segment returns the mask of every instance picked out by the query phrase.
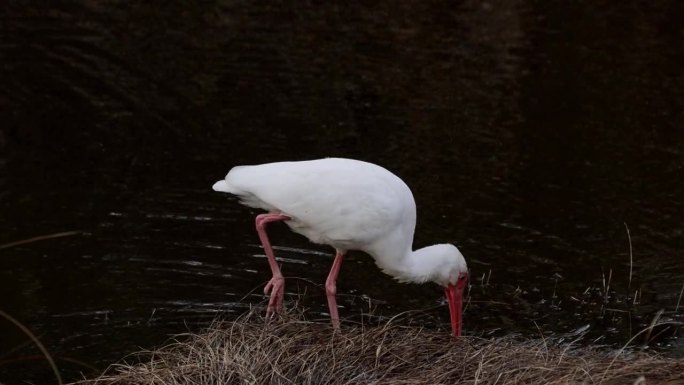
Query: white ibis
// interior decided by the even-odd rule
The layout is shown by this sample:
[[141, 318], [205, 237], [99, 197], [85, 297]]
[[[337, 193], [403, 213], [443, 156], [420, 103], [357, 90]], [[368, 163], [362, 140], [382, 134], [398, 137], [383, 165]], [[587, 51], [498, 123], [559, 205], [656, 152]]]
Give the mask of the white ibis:
[[416, 206], [410, 189], [400, 178], [378, 165], [356, 160], [334, 158], [307, 161], [270, 163], [259, 165], [233, 167], [225, 178], [213, 185], [213, 190], [236, 195], [244, 205], [269, 211], [256, 217], [256, 228], [273, 275], [263, 292], [270, 296], [266, 315], [270, 315], [282, 308], [284, 289], [284, 278], [277, 263], [265, 229], [267, 222], [283, 221], [295, 232], [303, 235], [315, 243], [330, 245], [336, 249], [336, 255], [325, 285], [331, 320], [334, 327], [340, 326], [335, 296], [337, 278], [345, 253], [349, 250], [359, 250], [371, 255], [382, 271], [402, 282], [426, 283], [431, 280], [444, 288], [449, 307], [453, 336], [461, 335], [461, 313], [463, 292], [468, 276], [466, 263], [458, 248], [450, 244], [438, 244], [413, 251], [412, 247], [416, 218]]

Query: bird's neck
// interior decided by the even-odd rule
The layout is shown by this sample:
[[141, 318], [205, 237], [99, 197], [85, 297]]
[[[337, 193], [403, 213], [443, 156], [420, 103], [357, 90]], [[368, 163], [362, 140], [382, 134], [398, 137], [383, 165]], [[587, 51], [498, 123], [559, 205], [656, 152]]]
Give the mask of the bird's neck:
[[431, 246], [412, 251], [410, 247], [405, 248], [387, 249], [379, 251], [368, 251], [374, 258], [378, 266], [387, 274], [402, 282], [423, 283], [435, 280], [435, 276], [439, 270], [444, 264], [443, 255], [434, 252], [434, 248]]

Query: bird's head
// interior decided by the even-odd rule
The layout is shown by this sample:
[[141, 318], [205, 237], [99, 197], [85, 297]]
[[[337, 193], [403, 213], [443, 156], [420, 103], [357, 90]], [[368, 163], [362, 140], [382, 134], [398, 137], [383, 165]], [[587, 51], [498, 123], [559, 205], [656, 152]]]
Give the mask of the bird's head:
[[463, 293], [467, 284], [468, 278], [468, 270], [466, 262], [463, 256], [456, 246], [449, 244], [438, 244], [420, 250], [433, 261], [431, 261], [432, 268], [430, 273], [432, 281], [443, 287], [449, 307], [453, 336], [461, 336]]
[[457, 285], [462, 281], [464, 276], [467, 277], [468, 269], [465, 259], [457, 247], [451, 244], [438, 244], [419, 250], [430, 256], [428, 257], [432, 260], [429, 264], [432, 268], [430, 275], [430, 280], [443, 287], [447, 287], [450, 285]]

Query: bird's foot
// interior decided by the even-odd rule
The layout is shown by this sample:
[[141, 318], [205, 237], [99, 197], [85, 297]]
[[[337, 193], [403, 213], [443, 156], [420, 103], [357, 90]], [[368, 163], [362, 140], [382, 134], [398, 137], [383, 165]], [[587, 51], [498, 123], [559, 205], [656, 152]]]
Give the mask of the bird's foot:
[[284, 292], [284, 278], [273, 276], [270, 280], [266, 285], [264, 289], [264, 294], [269, 296], [269, 301], [266, 313], [267, 317], [271, 317], [275, 313], [279, 312], [282, 308], [283, 304]]

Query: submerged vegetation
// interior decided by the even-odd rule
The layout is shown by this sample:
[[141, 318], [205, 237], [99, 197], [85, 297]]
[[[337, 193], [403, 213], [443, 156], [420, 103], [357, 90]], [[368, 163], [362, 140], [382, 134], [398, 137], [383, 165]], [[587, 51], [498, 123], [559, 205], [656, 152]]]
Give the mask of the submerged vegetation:
[[452, 384], [684, 384], [684, 360], [622, 349], [618, 350], [595, 347], [583, 347], [555, 342], [548, 339], [520, 340], [510, 336], [487, 339], [476, 337], [453, 338], [449, 334], [413, 326], [402, 326], [391, 322], [381, 326], [343, 326], [340, 332], [333, 332], [327, 324], [307, 322], [301, 314], [287, 314], [281, 319], [267, 321], [253, 311], [237, 320], [218, 322], [200, 333], [180, 335], [170, 344], [154, 351], [141, 352], [129, 357], [127, 362], [113, 365], [101, 377], [80, 381], [83, 385], [146, 384]]

